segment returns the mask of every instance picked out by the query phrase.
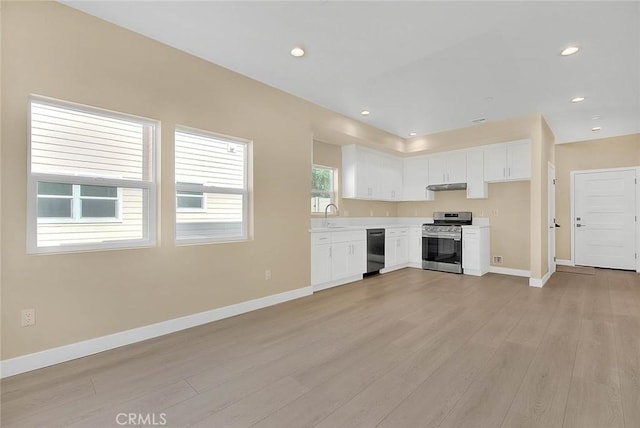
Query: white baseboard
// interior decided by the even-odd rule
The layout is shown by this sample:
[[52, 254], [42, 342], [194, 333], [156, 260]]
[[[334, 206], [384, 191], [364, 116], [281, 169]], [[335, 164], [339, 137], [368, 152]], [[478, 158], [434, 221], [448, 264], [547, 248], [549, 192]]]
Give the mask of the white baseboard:
[[314, 292], [316, 292], [327, 289], [342, 285], [353, 282], [363, 279], [363, 275], [361, 274], [328, 282], [320, 284], [314, 285], [312, 287]]
[[526, 270], [507, 268], [492, 266], [489, 267], [489, 272], [491, 273], [495, 273], [515, 276], [526, 277], [530, 277], [530, 271]]
[[477, 276], [482, 276], [487, 273], [487, 272], [480, 269], [472, 269], [466, 268], [468, 269], [463, 269], [463, 273], [466, 275]]
[[314, 289], [310, 286], [293, 290], [215, 309], [112, 334], [9, 359], [0, 362], [0, 378], [3, 378], [68, 361], [175, 332], [248, 312], [311, 295]]
[[530, 278], [529, 281], [529, 286], [534, 287], [542, 288], [546, 283], [549, 279], [551, 277], [552, 273], [553, 272], [549, 271], [541, 278]]
[[404, 263], [406, 264], [402, 264], [386, 268], [380, 270], [380, 273], [383, 274], [391, 272], [402, 269], [408, 267], [409, 267], [409, 263]]
[[422, 269], [422, 263], [420, 262], [416, 263], [414, 262], [410, 262], [407, 267], [411, 268]]
[[567, 266], [574, 266], [574, 263], [570, 260], [561, 259], [557, 259], [556, 261], [556, 265]]

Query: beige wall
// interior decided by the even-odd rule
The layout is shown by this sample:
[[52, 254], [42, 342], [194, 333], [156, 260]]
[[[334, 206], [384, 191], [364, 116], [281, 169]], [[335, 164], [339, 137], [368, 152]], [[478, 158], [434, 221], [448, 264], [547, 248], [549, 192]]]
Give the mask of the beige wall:
[[556, 193], [556, 212], [557, 222], [562, 226], [557, 229], [556, 242], [556, 255], [558, 259], [570, 260], [571, 256], [571, 230], [570, 207], [570, 171], [640, 166], [640, 134], [631, 135], [574, 143], [557, 145], [555, 149], [556, 153], [556, 176], [557, 180]]
[[313, 163], [338, 169], [338, 204], [340, 216], [349, 217], [374, 217], [397, 216], [397, 203], [393, 202], [370, 201], [351, 199], [344, 199], [341, 197], [342, 193], [342, 180], [340, 175], [342, 170], [342, 155], [341, 146], [326, 143], [318, 141], [314, 141], [313, 146]]
[[494, 266], [516, 269], [529, 270], [530, 257], [529, 244], [529, 192], [530, 184], [527, 180], [522, 182], [514, 182], [489, 184], [489, 199], [467, 199], [465, 190], [436, 192], [435, 201], [421, 202], [402, 202], [398, 204], [398, 215], [405, 217], [431, 217], [434, 211], [472, 211], [474, 217], [488, 217], [490, 222], [491, 256], [503, 256], [503, 264]]
[[[364, 144], [396, 147], [402, 139], [347, 118], [58, 3], [50, 2], [2, 2], [2, 217], [2, 358], [5, 359], [310, 285], [309, 200], [312, 141], [321, 132]], [[154, 248], [50, 255], [26, 255], [27, 106], [30, 94], [37, 94], [159, 120], [161, 125], [160, 245]], [[253, 140], [254, 163], [254, 241], [212, 245], [174, 246], [173, 130], [177, 124]], [[27, 328], [19, 327], [20, 309], [36, 308], [37, 325]], [[264, 281], [264, 269], [272, 269], [272, 281]]]

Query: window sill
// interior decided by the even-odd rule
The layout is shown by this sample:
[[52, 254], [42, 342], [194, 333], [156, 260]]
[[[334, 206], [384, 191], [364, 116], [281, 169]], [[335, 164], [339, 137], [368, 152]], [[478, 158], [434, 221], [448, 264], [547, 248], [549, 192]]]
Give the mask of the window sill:
[[94, 252], [118, 250], [130, 250], [156, 247], [158, 243], [154, 240], [139, 241], [128, 241], [101, 243], [85, 244], [73, 244], [61, 246], [46, 246], [42, 247], [28, 248], [27, 253], [31, 255], [64, 254], [69, 254], [85, 252]]

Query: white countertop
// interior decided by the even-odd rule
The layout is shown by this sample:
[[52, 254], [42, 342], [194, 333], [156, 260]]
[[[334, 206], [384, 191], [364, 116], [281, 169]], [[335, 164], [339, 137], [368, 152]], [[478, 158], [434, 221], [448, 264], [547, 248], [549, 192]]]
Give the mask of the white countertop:
[[[396, 228], [419, 227], [426, 223], [433, 223], [433, 218], [407, 217], [380, 217], [376, 218], [372, 217], [330, 217], [328, 220], [329, 227], [324, 226], [324, 218], [313, 218], [311, 221], [310, 233], [353, 231], [382, 228], [387, 229]], [[479, 217], [473, 219], [473, 224], [469, 226], [462, 226], [465, 227], [474, 228], [489, 227], [489, 218]]]

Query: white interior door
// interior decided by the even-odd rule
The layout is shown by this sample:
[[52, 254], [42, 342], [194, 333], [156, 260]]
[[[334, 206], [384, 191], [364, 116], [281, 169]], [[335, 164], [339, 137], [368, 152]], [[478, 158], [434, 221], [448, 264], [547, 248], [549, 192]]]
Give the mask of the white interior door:
[[549, 163], [548, 166], [548, 260], [549, 272], [553, 274], [556, 270], [556, 243], [555, 245], [556, 237], [556, 218], [555, 195], [555, 166]]
[[636, 193], [635, 189], [636, 174], [634, 169], [612, 171], [576, 173], [574, 181], [574, 244], [576, 265], [635, 270], [636, 266], [635, 254], [636, 236]]

